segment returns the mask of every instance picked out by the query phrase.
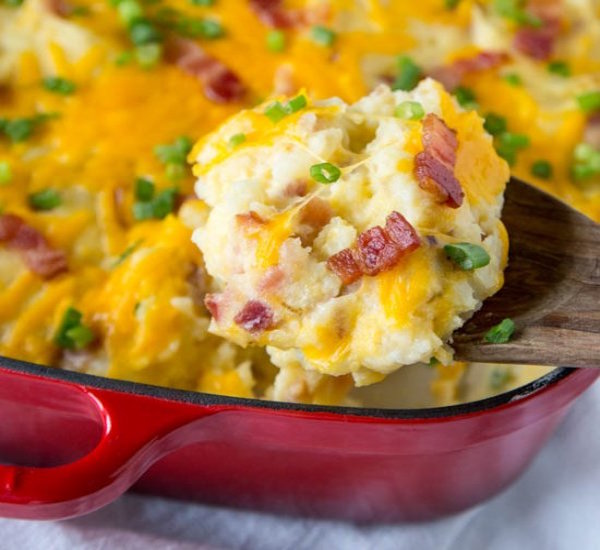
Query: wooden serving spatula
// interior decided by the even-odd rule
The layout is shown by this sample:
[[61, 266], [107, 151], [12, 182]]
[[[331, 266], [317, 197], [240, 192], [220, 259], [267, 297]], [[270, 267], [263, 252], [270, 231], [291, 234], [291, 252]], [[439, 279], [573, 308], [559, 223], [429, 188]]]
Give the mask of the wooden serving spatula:
[[[483, 307], [454, 335], [453, 344], [456, 360], [498, 363], [514, 363], [584, 367], [600, 367], [600, 226], [559, 200], [512, 177], [505, 192], [505, 204], [502, 218], [508, 231], [510, 240], [509, 264], [505, 272], [505, 285], [497, 294], [485, 301]], [[500, 344], [488, 343], [483, 339], [487, 331], [507, 317], [512, 319], [517, 327], [510, 341]]]

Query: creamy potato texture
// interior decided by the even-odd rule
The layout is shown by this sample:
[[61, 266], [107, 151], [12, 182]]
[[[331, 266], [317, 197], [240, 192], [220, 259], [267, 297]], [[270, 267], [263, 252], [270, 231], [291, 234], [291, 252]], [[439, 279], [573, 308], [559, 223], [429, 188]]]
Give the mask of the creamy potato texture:
[[[542, 31], [552, 31], [552, 50], [534, 58], [515, 46], [515, 39], [530, 31], [495, 2], [424, 0], [419, 2], [331, 0], [283, 0], [278, 17], [256, 10], [261, 3], [244, 0], [125, 2], [98, 0], [14, 0], [0, 5], [0, 209], [3, 215], [16, 216], [45, 239], [46, 247], [62, 255], [67, 268], [47, 278], [31, 270], [31, 256], [4, 240], [0, 244], [0, 353], [11, 357], [125, 379], [242, 396], [251, 395], [310, 402], [339, 402], [353, 381], [346, 376], [330, 377], [291, 366], [279, 373], [262, 352], [242, 349], [208, 333], [209, 315], [203, 304], [204, 294], [219, 291], [204, 271], [203, 259], [190, 239], [193, 229], [204, 224], [208, 205], [193, 198], [194, 178], [182, 159], [189, 143], [196, 142], [242, 108], [250, 108], [273, 96], [295, 97], [302, 88], [311, 102], [334, 96], [352, 104], [382, 83], [395, 84], [408, 57], [418, 69], [418, 78], [482, 53], [502, 53], [501, 63], [463, 74], [460, 83], [448, 87], [463, 104], [495, 123], [494, 145], [511, 161], [511, 172], [563, 198], [595, 219], [600, 220], [600, 185], [593, 152], [598, 150], [596, 93], [600, 90], [600, 9], [597, 0], [527, 1], [520, 6], [543, 18]], [[240, 84], [238, 92], [198, 72], [198, 53], [193, 44], [209, 57], [214, 75], [228, 69]], [[462, 398], [456, 390], [465, 365], [443, 369], [446, 403]], [[81, 314], [72, 339], [57, 339], [69, 307]], [[504, 384], [488, 387], [491, 394], [521, 382], [507, 376]], [[153, 192], [136, 183], [141, 177], [153, 183]], [[288, 22], [281, 29], [273, 26], [282, 18]]]
[[[272, 120], [273, 102], [236, 115], [198, 145], [192, 156], [196, 158], [196, 193], [211, 209], [205, 224], [192, 235], [202, 252], [208, 270], [221, 292], [207, 295], [214, 333], [244, 345], [250, 342], [267, 345], [274, 364], [283, 367], [297, 365], [331, 375], [352, 374], [357, 385], [369, 383], [403, 365], [428, 361], [437, 354], [447, 360], [444, 343], [485, 298], [501, 287], [508, 244], [500, 216], [503, 190], [509, 175], [507, 163], [498, 156], [478, 114], [462, 110], [440, 84], [425, 79], [413, 92], [392, 91], [384, 84], [352, 106], [336, 100], [316, 102], [280, 120]], [[414, 169], [416, 155], [423, 150], [426, 120], [431, 112], [455, 132], [458, 145], [454, 171], [465, 196], [460, 207], [453, 208], [419, 185]], [[397, 260], [354, 281], [345, 281], [330, 262], [341, 251], [350, 249], [361, 234], [370, 235], [374, 227], [388, 227], [391, 213], [399, 213], [415, 233], [414, 245]], [[465, 242], [482, 247], [492, 260], [480, 269], [462, 270], [443, 255], [444, 244]], [[338, 179], [329, 183], [313, 171], [327, 162], [340, 171]], [[405, 119], [396, 115], [406, 104], [422, 110], [417, 120]], [[245, 136], [243, 143], [231, 146], [231, 136]], [[302, 95], [291, 102], [305, 103]]]

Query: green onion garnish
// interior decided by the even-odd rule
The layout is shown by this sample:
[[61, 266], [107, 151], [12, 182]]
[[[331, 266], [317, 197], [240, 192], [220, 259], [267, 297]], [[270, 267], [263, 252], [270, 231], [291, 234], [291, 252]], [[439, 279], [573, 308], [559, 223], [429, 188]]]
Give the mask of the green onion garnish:
[[30, 205], [34, 210], [45, 211], [51, 210], [59, 206], [62, 202], [60, 195], [57, 191], [50, 188], [34, 193], [30, 194], [28, 198], [28, 201]]
[[189, 0], [190, 4], [197, 6], [203, 6], [208, 7], [206, 6], [211, 6], [214, 4], [214, 0]]
[[516, 149], [522, 149], [528, 147], [530, 144], [530, 140], [527, 135], [508, 132], [503, 132], [499, 137], [500, 143], [505, 146]]
[[494, 7], [498, 14], [505, 18], [513, 21], [516, 23], [523, 25], [527, 25], [535, 27], [540, 27], [543, 23], [541, 19], [523, 9], [524, 1], [522, 0], [494, 0]]
[[547, 70], [551, 73], [565, 78], [571, 76], [571, 72], [570, 67], [566, 62], [557, 60], [550, 62], [547, 66]]
[[162, 219], [174, 210], [177, 188], [170, 188], [162, 191], [157, 194], [149, 201], [140, 201], [133, 204], [133, 215], [136, 220], [140, 221], [150, 219]]
[[451, 10], [456, 8], [460, 2], [460, 0], [444, 0], [444, 5], [447, 10]]
[[148, 201], [152, 199], [154, 195], [155, 189], [154, 183], [150, 179], [140, 177], [136, 179], [135, 184], [135, 195], [137, 200], [144, 201]]
[[518, 86], [522, 85], [522, 79], [520, 75], [516, 73], [508, 73], [503, 76], [503, 78], [506, 82], [512, 86]]
[[134, 51], [136, 60], [141, 67], [145, 69], [150, 69], [156, 66], [162, 57], [162, 45], [159, 43], [148, 43], [136, 47]]
[[24, 0], [4, 0], [3, 4], [9, 7], [18, 7], [22, 5]]
[[113, 264], [111, 268], [115, 268], [122, 264], [135, 250], [141, 243], [143, 239], [140, 239], [135, 242], [127, 247], [118, 257]]
[[409, 56], [400, 56], [397, 60], [397, 64], [398, 72], [392, 87], [393, 90], [397, 90], [410, 91], [415, 88], [419, 81], [422, 73], [421, 69]]
[[460, 86], [455, 88], [453, 92], [460, 106], [466, 109], [476, 109], [477, 107], [476, 97], [474, 93], [470, 88]]
[[587, 143], [579, 143], [574, 150], [574, 156], [575, 164], [573, 165], [571, 170], [573, 178], [578, 181], [587, 179], [595, 176], [600, 175], [600, 151], [596, 150], [593, 146]]
[[177, 137], [172, 144], [157, 145], [154, 149], [154, 153], [163, 164], [176, 164], [185, 165], [187, 157], [192, 147], [192, 140], [186, 136]]
[[423, 118], [425, 114], [425, 111], [421, 103], [414, 101], [404, 101], [397, 106], [395, 110], [395, 116], [407, 120], [419, 120]]
[[340, 178], [341, 174], [341, 170], [336, 166], [330, 163], [326, 162], [313, 165], [310, 168], [310, 174], [313, 179], [320, 183], [328, 184], [335, 182]]
[[576, 97], [578, 103], [581, 110], [585, 112], [592, 112], [600, 109], [600, 90], [592, 91], [581, 94]]
[[145, 19], [138, 19], [129, 26], [129, 33], [131, 41], [136, 45], [139, 46], [160, 41], [162, 37], [158, 30], [154, 26], [151, 22]]
[[284, 106], [278, 101], [276, 101], [265, 108], [264, 114], [274, 123], [276, 123], [283, 119], [288, 114]]
[[448, 258], [452, 260], [455, 264], [463, 270], [468, 271], [486, 266], [490, 261], [490, 257], [486, 250], [481, 246], [470, 243], [456, 243], [454, 244], [449, 244], [444, 246], [444, 251]]
[[288, 114], [293, 114], [306, 107], [307, 103], [306, 97], [303, 95], [299, 95], [289, 100], [285, 106], [285, 109]]
[[124, 51], [117, 54], [117, 55], [114, 60], [115, 65], [120, 66], [124, 66], [128, 64], [133, 60], [134, 56], [134, 52], [130, 51]]
[[42, 82], [44, 88], [48, 91], [59, 94], [64, 95], [69, 95], [73, 93], [76, 89], [76, 85], [71, 81], [61, 77], [45, 77]]
[[548, 179], [552, 177], [553, 172], [553, 168], [550, 162], [543, 160], [537, 160], [532, 164], [531, 169], [531, 174], [541, 179]]
[[286, 39], [284, 31], [279, 30], [272, 30], [267, 33], [266, 38], [266, 45], [268, 50], [275, 53], [279, 53], [285, 50], [285, 45]]
[[246, 135], [243, 133], [239, 133], [230, 137], [228, 142], [230, 147], [233, 148], [237, 147], [246, 141]]
[[311, 32], [311, 36], [314, 42], [323, 46], [332, 46], [335, 41], [336, 37], [336, 33], [332, 30], [326, 27], [320, 25], [312, 26]]
[[8, 161], [0, 161], [0, 186], [6, 185], [10, 183], [12, 179], [12, 171], [11, 166]]
[[183, 18], [177, 23], [177, 32], [182, 35], [191, 38], [202, 38], [211, 40], [219, 38], [224, 35], [224, 30], [222, 26], [218, 21], [211, 19], [205, 19]]
[[144, 14], [142, 7], [138, 1], [134, 0], [123, 0], [118, 3], [117, 7], [117, 11], [121, 20], [125, 25], [129, 26], [135, 21], [143, 18]]
[[16, 119], [5, 121], [2, 125], [3, 132], [15, 143], [24, 141], [30, 137], [35, 127], [35, 120], [32, 118], [22, 118], [20, 119]]
[[54, 339], [55, 344], [62, 348], [71, 349], [83, 349], [94, 340], [94, 336], [93, 331], [81, 323], [82, 315], [76, 308], [69, 307], [65, 312]]
[[441, 363], [435, 356], [432, 356], [427, 364], [431, 367], [435, 367]]
[[507, 131], [507, 123], [506, 118], [500, 115], [494, 113], [490, 113], [485, 116], [484, 128], [489, 134], [493, 136], [497, 136]]
[[498, 344], [503, 343], [507, 343], [511, 338], [515, 330], [515, 323], [510, 318], [506, 318], [495, 326], [490, 329], [484, 336], [484, 340], [490, 343], [494, 343]]

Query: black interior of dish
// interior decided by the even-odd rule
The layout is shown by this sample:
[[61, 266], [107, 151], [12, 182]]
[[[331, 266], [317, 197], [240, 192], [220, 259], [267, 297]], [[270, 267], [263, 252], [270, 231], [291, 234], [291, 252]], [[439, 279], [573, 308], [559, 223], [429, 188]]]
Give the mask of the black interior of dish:
[[520, 398], [535, 392], [544, 387], [555, 383], [573, 373], [575, 369], [558, 367], [544, 376], [525, 385], [489, 398], [457, 405], [418, 409], [387, 409], [310, 405], [233, 397], [181, 390], [131, 382], [75, 372], [34, 364], [0, 356], [0, 367], [10, 370], [91, 387], [107, 389], [124, 393], [145, 395], [158, 398], [202, 405], [251, 407], [279, 411], [327, 412], [333, 414], [392, 419], [412, 419], [445, 418], [486, 410], [503, 405], [518, 397]]

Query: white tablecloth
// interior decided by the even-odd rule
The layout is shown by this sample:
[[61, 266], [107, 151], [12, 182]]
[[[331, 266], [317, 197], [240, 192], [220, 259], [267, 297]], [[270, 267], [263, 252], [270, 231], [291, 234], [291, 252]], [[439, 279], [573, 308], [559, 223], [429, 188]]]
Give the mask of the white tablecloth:
[[127, 494], [112, 505], [85, 517], [61, 522], [30, 522], [0, 519], [0, 549], [37, 550], [71, 550], [75, 548], [121, 550], [253, 549], [262, 550], [414, 549], [423, 550], [529, 550], [600, 550], [600, 381], [582, 397], [553, 438], [525, 475], [504, 493], [487, 503], [459, 515], [432, 523], [417, 525], [358, 526], [341, 522], [298, 519], [224, 509]]

